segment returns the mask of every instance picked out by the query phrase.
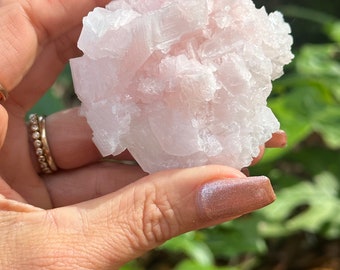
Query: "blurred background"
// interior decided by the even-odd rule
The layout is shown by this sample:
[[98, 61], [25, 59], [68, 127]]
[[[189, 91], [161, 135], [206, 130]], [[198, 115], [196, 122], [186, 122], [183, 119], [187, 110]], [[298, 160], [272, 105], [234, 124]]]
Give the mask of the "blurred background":
[[[268, 104], [281, 122], [281, 127], [288, 133], [288, 146], [284, 149], [268, 149], [261, 163], [250, 169], [252, 175], [266, 175], [270, 177], [277, 194], [277, 201], [269, 207], [222, 225], [185, 234], [169, 241], [160, 248], [147, 254], [141, 258], [124, 266], [122, 270], [165, 270], [169, 269], [182, 270], [287, 270], [340, 270], [340, 85], [340, 1], [334, 0], [255, 0], [257, 7], [265, 6], [268, 11], [279, 10], [284, 14], [286, 19], [291, 25], [295, 42], [293, 50], [295, 55], [293, 63], [287, 66], [285, 75], [274, 83], [274, 88]], [[54, 85], [32, 111], [49, 114], [67, 107], [76, 106], [78, 102], [73, 92], [69, 66], [64, 71]]]

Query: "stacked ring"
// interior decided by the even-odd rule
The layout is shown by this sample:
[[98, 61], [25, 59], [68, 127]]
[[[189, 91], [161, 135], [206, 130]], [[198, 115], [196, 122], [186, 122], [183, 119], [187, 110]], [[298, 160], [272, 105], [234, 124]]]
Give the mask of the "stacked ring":
[[50, 174], [58, 170], [58, 169], [51, 155], [50, 149], [48, 143], [46, 135], [45, 121], [45, 117], [34, 114], [29, 115], [29, 126], [31, 133], [31, 137], [32, 137], [36, 155], [42, 172], [46, 174]]

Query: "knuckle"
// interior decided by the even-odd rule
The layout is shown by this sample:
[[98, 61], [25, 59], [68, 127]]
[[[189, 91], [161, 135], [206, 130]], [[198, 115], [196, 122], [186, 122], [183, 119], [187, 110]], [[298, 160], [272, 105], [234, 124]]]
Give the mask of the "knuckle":
[[139, 233], [139, 241], [143, 248], [153, 247], [159, 245], [165, 241], [178, 234], [179, 228], [180, 223], [176, 215], [176, 211], [173, 206], [169, 197], [165, 191], [160, 191], [157, 186], [150, 184], [144, 192], [144, 197], [140, 206], [140, 211], [138, 211], [141, 216], [140, 221], [140, 228], [142, 228]]

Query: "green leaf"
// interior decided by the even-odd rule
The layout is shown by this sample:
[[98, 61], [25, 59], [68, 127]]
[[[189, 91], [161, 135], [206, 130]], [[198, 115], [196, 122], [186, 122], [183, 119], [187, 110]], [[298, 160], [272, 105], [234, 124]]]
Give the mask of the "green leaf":
[[[340, 236], [340, 230], [334, 232], [334, 224], [340, 228], [340, 223], [332, 224], [332, 232], [328, 233], [327, 225], [340, 211], [340, 200], [337, 196], [339, 191], [340, 185], [336, 177], [328, 172], [324, 172], [315, 177], [314, 182], [302, 182], [278, 192], [276, 202], [260, 211], [269, 221], [261, 223], [261, 230], [264, 236], [272, 236], [280, 234], [285, 235], [301, 230], [316, 233], [318, 232], [327, 235]], [[294, 212], [301, 206], [305, 206], [303, 211]]]
[[203, 266], [212, 265], [214, 264], [214, 256], [208, 245], [204, 242], [203, 238], [198, 237], [202, 233], [198, 232], [190, 232], [183, 235], [174, 238], [166, 242], [161, 248], [169, 250], [175, 252], [182, 252], [188, 256], [194, 261], [198, 264]]
[[326, 45], [322, 44], [323, 45], [305, 45], [301, 50], [299, 54], [296, 58], [296, 64], [297, 72], [302, 74], [306, 74], [313, 75], [319, 77], [323, 76], [332, 77], [340, 77], [340, 64], [335, 57], [339, 54], [339, 47], [334, 44], [330, 44]]
[[340, 110], [338, 106], [329, 106], [323, 110], [313, 121], [313, 124], [314, 130], [318, 132], [323, 138], [328, 147], [332, 149], [336, 149], [340, 148]]
[[120, 270], [143, 270], [143, 268], [141, 268], [138, 264], [136, 260], [134, 260], [130, 262], [121, 267]]
[[203, 266], [194, 261], [186, 260], [185, 260], [180, 263], [180, 264], [176, 266], [175, 270], [240, 270], [240, 268], [236, 267], [219, 267], [211, 265], [212, 266]]
[[340, 43], [340, 21], [334, 21], [336, 22], [329, 23], [326, 27], [326, 31], [330, 38], [335, 41], [335, 42]]
[[206, 241], [213, 253], [216, 257], [225, 258], [234, 257], [240, 254], [249, 253], [264, 253], [267, 249], [265, 241], [259, 233], [258, 230], [259, 217], [256, 215], [247, 215], [247, 216], [206, 230], [206, 232], [209, 236]]
[[[289, 151], [308, 136], [312, 131], [312, 126], [310, 121], [308, 121], [308, 112], [314, 113], [314, 108], [315, 107], [319, 107], [319, 105], [312, 105], [310, 104], [314, 102], [307, 101], [310, 97], [307, 93], [311, 90], [309, 89], [298, 88], [287, 94], [269, 100], [268, 105], [272, 110], [278, 119], [281, 125], [281, 129], [285, 130], [287, 134], [287, 147], [283, 149], [271, 149], [267, 151], [261, 162], [263, 163], [270, 162], [278, 158], [283, 155]], [[313, 108], [308, 108], [312, 106]]]

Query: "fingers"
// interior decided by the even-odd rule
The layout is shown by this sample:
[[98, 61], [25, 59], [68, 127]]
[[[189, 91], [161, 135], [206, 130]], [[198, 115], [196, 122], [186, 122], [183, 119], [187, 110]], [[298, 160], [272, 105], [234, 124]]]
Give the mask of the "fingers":
[[265, 152], [265, 146], [260, 146], [259, 149], [260, 147], [260, 151], [259, 155], [252, 160], [251, 166], [257, 164], [262, 158]]
[[46, 120], [46, 132], [51, 152], [55, 162], [59, 168], [66, 169], [77, 168], [82, 166], [99, 160], [101, 156], [96, 147], [92, 141], [92, 132], [85, 119], [79, 115], [79, 109], [75, 108], [50, 115]]
[[[32, 0], [30, 1], [21, 1], [28, 15], [33, 21], [41, 43], [47, 40], [51, 40], [75, 27], [75, 26], [80, 24], [83, 17], [91, 10], [98, 6], [103, 6], [111, 0], [62, 0], [48, 1]], [[42, 9], [45, 12], [41, 12]]]
[[0, 194], [0, 211], [6, 211], [23, 212], [27, 212], [40, 211], [43, 209], [35, 207], [31, 205], [21, 201], [16, 198], [11, 199], [1, 193]]
[[[117, 269], [126, 262], [141, 255], [172, 237], [190, 230], [202, 228], [235, 218], [271, 203], [275, 197], [268, 178], [263, 177], [247, 178], [240, 172], [231, 168], [219, 166], [205, 166], [197, 168], [167, 171], [148, 176], [113, 193], [81, 204], [45, 211], [36, 208], [29, 209], [20, 205], [5, 206], [0, 197], [0, 208], [3, 204], [5, 211], [0, 217], [0, 230], [7, 244], [5, 259], [0, 255], [6, 269], [14, 265], [19, 269], [23, 269], [28, 265], [33, 269], [49, 268], [62, 269], [66, 267], [74, 269]], [[8, 231], [8, 226], [15, 226], [15, 230]], [[10, 241], [15, 235], [16, 242]], [[18, 251], [17, 246], [21, 247]]]
[[11, 3], [5, 4], [1, 3], [0, 8], [0, 22], [1, 28], [0, 51], [1, 51], [0, 58], [0, 82], [7, 90], [11, 90], [16, 85], [17, 85], [32, 64], [37, 53], [38, 44], [35, 32], [21, 5], [17, 2], [12, 1]]
[[[49, 146], [55, 162], [60, 169], [71, 169], [80, 167], [97, 161], [101, 159], [101, 155], [92, 141], [92, 131], [88, 125], [86, 119], [79, 114], [79, 108], [75, 108], [56, 113], [46, 118], [46, 129]], [[117, 159], [132, 159], [131, 155], [127, 152], [123, 152]]]
[[1, 176], [0, 178], [0, 210], [4, 209], [8, 209], [10, 208], [8, 205], [4, 206], [4, 202], [5, 198], [9, 200], [15, 201], [17, 202], [26, 203], [26, 200], [11, 187]]
[[272, 188], [268, 179], [264, 177], [248, 178], [238, 171], [227, 167], [217, 166], [206, 166], [202, 167], [180, 170], [167, 171], [148, 176], [112, 194], [78, 205], [75, 213], [75, 207], [52, 210], [53, 220], [58, 226], [59, 231], [68, 230], [64, 223], [65, 217], [69, 215], [68, 224], [77, 224], [82, 235], [64, 235], [69, 243], [74, 239], [79, 247], [86, 246], [86, 254], [92, 254], [87, 257], [88, 262], [93, 268], [102, 269], [113, 267], [117, 268], [126, 262], [157, 246], [167, 240], [177, 235], [188, 231], [205, 227], [227, 221], [271, 203], [275, 198]]
[[92, 141], [92, 131], [88, 125], [85, 118], [79, 115], [79, 108], [75, 108], [56, 113], [46, 118], [46, 132], [51, 152], [55, 162], [60, 169], [71, 169], [80, 167], [100, 160], [102, 157], [101, 155]]
[[88, 166], [78, 169], [59, 172], [55, 174], [45, 176], [45, 181], [49, 194], [50, 194], [53, 207], [58, 207], [70, 205], [93, 199], [113, 192], [147, 175], [144, 173], [139, 166], [126, 165], [112, 162], [101, 162], [101, 163]]
[[[80, 116], [79, 108], [74, 108], [53, 114], [47, 117], [46, 122], [46, 128], [47, 136], [51, 152], [55, 162], [60, 169], [74, 169], [100, 160], [102, 157], [92, 140], [92, 131], [87, 122], [85, 117]], [[287, 141], [287, 137], [285, 131], [280, 131], [273, 134], [272, 138], [266, 143], [266, 147], [284, 147]], [[114, 158], [118, 159], [133, 160], [132, 156], [126, 151]], [[260, 146], [260, 155], [253, 160], [252, 165], [258, 162], [262, 158], [265, 148]], [[34, 152], [32, 150], [32, 160], [36, 160]]]
[[286, 146], [287, 144], [287, 137], [286, 133], [282, 130], [279, 131], [274, 133], [273, 133], [272, 137], [265, 145], [265, 147], [270, 148], [281, 148]]
[[[31, 67], [20, 81], [20, 82], [10, 94], [10, 98], [6, 103], [6, 105], [10, 111], [10, 101], [14, 101], [16, 106], [21, 108], [25, 112], [29, 110], [39, 99], [54, 82], [65, 66], [65, 65], [70, 58], [79, 56], [81, 52], [79, 50], [76, 45], [80, 30], [80, 28], [76, 28], [68, 32], [51, 43], [47, 44], [44, 48], [36, 57], [34, 62]], [[18, 62], [19, 66], [22, 63]]]
[[286, 131], [281, 130], [280, 131], [273, 133], [271, 138], [270, 140], [266, 142], [264, 146], [260, 146], [260, 152], [258, 156], [254, 158], [251, 164], [252, 165], [254, 165], [258, 163], [262, 158], [265, 152], [265, 148], [282, 148], [286, 146], [287, 142], [287, 136], [285, 132]]
[[0, 56], [0, 82], [7, 90], [11, 90], [20, 82], [34, 62], [37, 55], [42, 51], [42, 47], [53, 40], [57, 40], [63, 35], [78, 26], [81, 26], [81, 20], [86, 14], [96, 6], [103, 6], [110, 0], [83, 0], [85, 1], [69, 0], [43, 1], [37, 0], [25, 1], [27, 0], [7, 1], [0, 2], [0, 21], [1, 29], [0, 50], [2, 52]]
[[[102, 157], [92, 141], [92, 132], [87, 123], [85, 118], [80, 116], [78, 108], [73, 108], [71, 109], [62, 111], [51, 115], [46, 118], [46, 134], [51, 154], [56, 164], [59, 169], [71, 169], [78, 168], [91, 163], [99, 161]], [[39, 171], [39, 166], [32, 142], [30, 146], [31, 150], [31, 157], [37, 171]]]
[[[59, 168], [66, 169], [71, 169], [80, 167], [97, 161], [102, 158], [102, 157], [92, 141], [92, 130], [88, 125], [85, 118], [79, 115], [79, 108], [75, 108], [56, 113], [47, 117], [46, 124], [47, 135], [50, 147], [55, 161]], [[287, 137], [285, 131], [280, 131], [273, 134], [272, 138], [266, 143], [266, 147], [284, 147], [287, 141]], [[132, 160], [132, 156], [126, 151], [115, 158], [119, 159]], [[259, 156], [255, 158], [252, 164], [257, 163], [263, 156], [265, 148], [261, 146]]]

